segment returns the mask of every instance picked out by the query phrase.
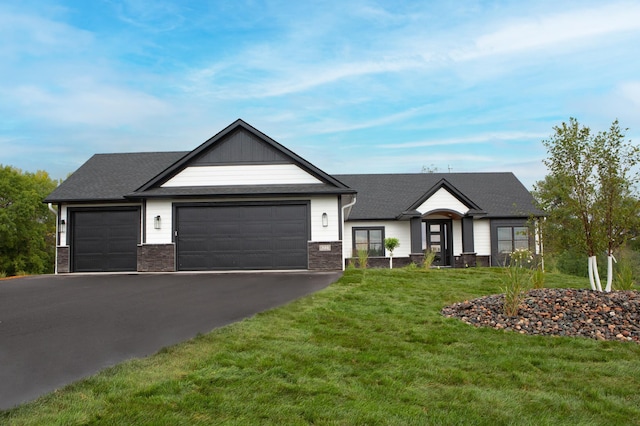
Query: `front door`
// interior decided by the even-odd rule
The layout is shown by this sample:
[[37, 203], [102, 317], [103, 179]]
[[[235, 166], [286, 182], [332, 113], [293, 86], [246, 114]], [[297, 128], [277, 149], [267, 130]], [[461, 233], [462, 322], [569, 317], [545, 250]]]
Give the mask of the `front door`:
[[426, 250], [436, 253], [433, 264], [435, 266], [451, 266], [452, 254], [452, 233], [451, 235], [452, 224], [452, 220], [428, 220], [424, 222], [425, 230]]

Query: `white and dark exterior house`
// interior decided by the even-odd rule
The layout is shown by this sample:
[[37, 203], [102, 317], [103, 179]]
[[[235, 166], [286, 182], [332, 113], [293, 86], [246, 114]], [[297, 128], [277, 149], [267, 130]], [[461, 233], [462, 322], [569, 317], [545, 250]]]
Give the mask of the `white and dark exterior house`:
[[495, 265], [501, 263], [501, 254], [523, 247], [535, 249], [536, 241], [528, 226], [530, 219], [543, 215], [533, 205], [533, 197], [512, 173], [468, 173], [364, 175], [329, 175], [242, 120], [237, 120], [192, 151], [109, 154], [95, 154], [44, 200], [58, 206], [56, 269], [58, 273], [130, 271], [152, 272], [252, 269], [256, 270], [283, 269], [340, 270], [357, 249], [368, 249], [371, 260], [385, 258], [384, 237], [397, 237], [400, 241], [393, 258], [418, 261], [426, 249], [438, 252], [437, 263], [442, 266]]

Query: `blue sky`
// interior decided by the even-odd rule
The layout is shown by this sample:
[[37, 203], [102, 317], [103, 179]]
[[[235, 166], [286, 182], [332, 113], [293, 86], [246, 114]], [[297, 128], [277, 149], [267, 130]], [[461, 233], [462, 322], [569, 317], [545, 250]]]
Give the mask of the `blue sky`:
[[513, 171], [528, 187], [545, 176], [543, 140], [553, 134], [553, 126], [574, 117], [594, 130], [606, 130], [616, 117], [636, 144], [640, 139], [640, 1], [332, 1], [302, 2], [296, 1], [24, 0], [0, 6], [0, 163], [29, 171], [46, 170], [55, 178], [64, 178], [95, 153], [191, 150], [239, 117], [329, 173], [393, 173], [420, 172], [425, 167], [447, 172]]

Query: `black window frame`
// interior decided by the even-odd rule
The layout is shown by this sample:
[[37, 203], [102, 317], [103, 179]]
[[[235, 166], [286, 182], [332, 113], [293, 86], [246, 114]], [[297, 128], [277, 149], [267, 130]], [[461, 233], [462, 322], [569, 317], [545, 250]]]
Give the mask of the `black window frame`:
[[[384, 243], [385, 237], [385, 226], [372, 226], [370, 227], [352, 227], [352, 248], [353, 256], [357, 256], [358, 250], [356, 246], [356, 231], [367, 231], [367, 249], [369, 257], [385, 257], [386, 255]], [[370, 234], [371, 231], [380, 231], [381, 235], [380, 250], [372, 249], [371, 245], [371, 241]]]
[[[496, 227], [496, 231], [498, 248], [498, 254], [512, 254], [515, 250], [522, 249], [531, 250], [530, 243], [530, 229], [526, 226], [502, 225]], [[507, 251], [500, 251], [500, 242], [510, 242], [510, 249]], [[500, 239], [501, 229], [509, 229], [509, 239]], [[518, 247], [515, 241], [522, 242], [526, 242], [526, 247]], [[523, 232], [521, 231], [524, 230], [525, 234], [517, 234]], [[521, 238], [515, 238], [519, 236]]]
[[[512, 253], [517, 247], [514, 243], [513, 237], [514, 233], [514, 228], [527, 228], [527, 244], [526, 248], [531, 251], [535, 255], [536, 249], [535, 232], [529, 219], [525, 218], [498, 218], [496, 219], [491, 219], [490, 224], [491, 256], [490, 265], [500, 267], [508, 265], [510, 257], [506, 252], [502, 253], [498, 250], [499, 246], [498, 237], [498, 228], [511, 228], [511, 243]], [[524, 237], [520, 241], [524, 241]]]

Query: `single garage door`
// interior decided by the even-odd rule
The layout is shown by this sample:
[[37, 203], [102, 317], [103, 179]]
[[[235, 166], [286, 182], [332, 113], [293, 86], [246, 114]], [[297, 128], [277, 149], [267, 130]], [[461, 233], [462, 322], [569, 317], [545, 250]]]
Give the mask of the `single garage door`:
[[246, 269], [307, 269], [307, 243], [309, 239], [309, 230], [308, 203], [300, 204], [273, 204], [182, 206], [176, 208], [177, 254], [178, 270], [223, 270]]
[[137, 271], [137, 248], [139, 229], [139, 211], [136, 207], [131, 209], [80, 210], [70, 211], [71, 229], [72, 264], [74, 272], [100, 272]]

